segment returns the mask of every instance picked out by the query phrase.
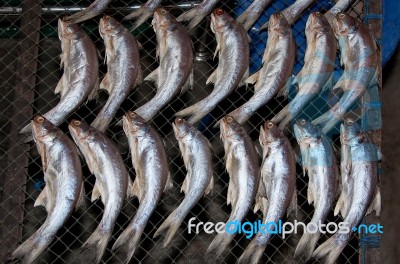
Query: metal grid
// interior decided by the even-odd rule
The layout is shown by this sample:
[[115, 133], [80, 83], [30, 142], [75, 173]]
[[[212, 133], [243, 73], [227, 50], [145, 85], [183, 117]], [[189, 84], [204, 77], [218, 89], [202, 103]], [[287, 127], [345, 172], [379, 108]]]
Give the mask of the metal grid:
[[[202, 233], [198, 235], [188, 234], [186, 220], [180, 227], [169, 248], [162, 249], [162, 239], [152, 237], [157, 228], [178, 205], [184, 196], [179, 191], [186, 173], [176, 140], [173, 135], [171, 124], [174, 118], [173, 114], [186, 106], [191, 105], [209, 94], [214, 86], [205, 86], [205, 81], [215, 68], [217, 61], [212, 59], [215, 46], [214, 36], [209, 29], [209, 23], [204, 21], [193, 39], [197, 59], [194, 65], [194, 76], [195, 84], [192, 90], [180, 95], [172, 101], [153, 119], [152, 124], [165, 140], [165, 146], [169, 159], [170, 169], [174, 184], [174, 188], [163, 196], [144, 232], [139, 246], [131, 262], [155, 263], [186, 262], [200, 263], [205, 261], [205, 252], [215, 235]], [[40, 158], [33, 143], [28, 149], [29, 159], [26, 171], [26, 182], [10, 196], [4, 196], [5, 190], [15, 179], [9, 177], [14, 169], [9, 161], [10, 155], [21, 144], [20, 137], [14, 138], [11, 131], [14, 127], [11, 121], [15, 119], [23, 119], [20, 125], [24, 125], [33, 117], [20, 115], [26, 113], [23, 108], [15, 112], [16, 93], [12, 88], [22, 79], [17, 79], [18, 69], [14, 62], [21, 56], [21, 51], [16, 49], [19, 39], [25, 33], [19, 31], [22, 22], [19, 15], [21, 4], [18, 0], [5, 1], [5, 6], [17, 7], [9, 10], [0, 9], [2, 14], [0, 18], [2, 39], [0, 73], [2, 87], [0, 103], [1, 107], [1, 137], [0, 141], [1, 177], [0, 211], [9, 210], [9, 205], [22, 194], [25, 200], [16, 206], [23, 209], [23, 220], [11, 219], [15, 225], [5, 228], [5, 218], [0, 219], [1, 237], [15, 237], [22, 243], [45, 221], [46, 213], [44, 209], [32, 207], [44, 184]], [[43, 8], [40, 17], [40, 42], [36, 44], [39, 49], [36, 72], [31, 72], [29, 76], [21, 76], [25, 82], [30, 77], [36, 78], [36, 82], [29, 90], [34, 93], [33, 105], [26, 104], [26, 107], [33, 107], [33, 114], [46, 112], [57, 104], [59, 99], [53, 92], [62, 73], [59, 69], [60, 44], [57, 37], [56, 26], [58, 17], [65, 15], [74, 10], [65, 7], [87, 6], [90, 1], [67, 0], [63, 1], [48, 0], [43, 2], [42, 6], [50, 6], [54, 9]], [[230, 207], [225, 204], [229, 177], [226, 172], [223, 157], [223, 147], [219, 139], [218, 130], [211, 128], [215, 120], [236, 108], [250, 98], [253, 93], [251, 88], [239, 87], [199, 124], [199, 129], [208, 137], [214, 148], [214, 171], [215, 187], [212, 194], [202, 198], [186, 218], [196, 217], [197, 221], [225, 222], [230, 214]], [[40, 257], [37, 263], [82, 263], [84, 259], [90, 261], [94, 260], [80, 252], [80, 247], [95, 229], [101, 219], [103, 206], [100, 201], [90, 203], [89, 198], [94, 182], [94, 177], [83, 162], [83, 174], [85, 178], [86, 202], [85, 207], [74, 213], [48, 249]], [[119, 146], [132, 178], [135, 174], [131, 164], [127, 141], [121, 127], [115, 126], [115, 122], [128, 110], [137, 108], [149, 100], [154, 94], [154, 86], [149, 83], [144, 83], [132, 92], [122, 105], [106, 134]], [[273, 237], [263, 256], [263, 262], [280, 263], [296, 263], [293, 254], [300, 236], [292, 234], [284, 240], [278, 236]], [[159, 65], [155, 57], [156, 38], [148, 22], [134, 32], [144, 49], [141, 50], [141, 60], [144, 77]], [[308, 14], [313, 11], [327, 11], [335, 2], [325, 1], [317, 1], [299, 20], [293, 27], [293, 33], [297, 46], [297, 57], [293, 74], [297, 74], [303, 65], [306, 46], [304, 30]], [[103, 257], [104, 263], [120, 263], [119, 256], [110, 250], [114, 241], [131, 220], [138, 206], [137, 200], [133, 199], [126, 202], [117, 221], [112, 238]], [[282, 98], [272, 100], [254, 115], [245, 126], [254, 141], [258, 138], [259, 128], [264, 120], [272, 118], [288, 101]], [[302, 169], [298, 166], [297, 186], [299, 211], [296, 219], [307, 222], [311, 219], [313, 207], [307, 204], [306, 193], [308, 179], [302, 175]], [[67, 119], [78, 118], [90, 124], [107, 100], [107, 96], [103, 91], [97, 102], [91, 101], [83, 105]], [[251, 72], [256, 70], [263, 55], [267, 34], [251, 32]], [[313, 100], [303, 112], [303, 116], [313, 119], [328, 110], [328, 94], [323, 94]], [[223, 259], [227, 263], [235, 262], [249, 242], [243, 235], [237, 235]], [[95, 18], [83, 24], [99, 51], [104, 57], [104, 45], [97, 31], [99, 18]], [[357, 239], [353, 239], [340, 256], [339, 263], [358, 263], [358, 251]], [[107, 13], [120, 20], [130, 10], [131, 2], [114, 1]], [[274, 1], [254, 27], [259, 27], [268, 19], [269, 15], [290, 5], [294, 0]], [[234, 1], [221, 1], [220, 6], [234, 16], [238, 16], [252, 1], [246, 0], [240, 8]], [[363, 1], [356, 1], [349, 13], [361, 20], [363, 11]], [[245, 220], [252, 222], [261, 219], [261, 215], [250, 212]], [[163, 4], [171, 7], [177, 5], [179, 1], [167, 1]], [[335, 78], [339, 77], [342, 71], [337, 62]], [[179, 8], [172, 8], [171, 12], [176, 16], [183, 10]], [[105, 65], [100, 65], [100, 76], [104, 76], [106, 69]], [[59, 127], [68, 134], [67, 121]], [[341, 221], [331, 213], [328, 220], [333, 221]], [[337, 130], [333, 135], [333, 141], [337, 143]], [[18, 229], [23, 226], [22, 238], [18, 233]], [[7, 248], [8, 255], [16, 248]], [[293, 216], [289, 216], [288, 221], [294, 221]], [[131, 23], [123, 23], [129, 28]], [[17, 155], [27, 155], [22, 152]]]

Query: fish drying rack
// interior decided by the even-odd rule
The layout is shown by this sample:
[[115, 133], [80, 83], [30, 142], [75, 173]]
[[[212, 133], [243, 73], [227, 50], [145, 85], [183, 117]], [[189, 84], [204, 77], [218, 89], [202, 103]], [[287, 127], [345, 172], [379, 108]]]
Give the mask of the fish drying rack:
[[[37, 113], [44, 113], [56, 105], [59, 99], [53, 92], [61, 75], [59, 68], [60, 43], [57, 37], [57, 18], [76, 12], [90, 4], [89, 0], [5, 0], [0, 7], [0, 135], [0, 257], [0, 262], [7, 261], [14, 249], [40, 226], [46, 217], [45, 209], [32, 207], [44, 184], [40, 158], [33, 144], [23, 144], [18, 131]], [[213, 87], [204, 83], [216, 66], [217, 60], [211, 59], [215, 46], [215, 39], [209, 27], [209, 17], [198, 29], [193, 39], [195, 54], [194, 73], [195, 83], [192, 90], [180, 95], [172, 101], [153, 119], [152, 124], [164, 139], [172, 177], [174, 182], [174, 188], [163, 196], [155, 212], [146, 227], [139, 246], [130, 262], [155, 263], [205, 263], [205, 251], [216, 234], [187, 234], [187, 220], [182, 224], [169, 248], [162, 249], [162, 238], [152, 239], [155, 230], [181, 201], [184, 196], [179, 191], [186, 172], [171, 126], [175, 112], [203, 98], [210, 93]], [[209, 115], [204, 118], [198, 127], [209, 139], [214, 149], [214, 178], [216, 182], [213, 193], [201, 199], [186, 218], [196, 217], [197, 221], [225, 222], [230, 212], [230, 207], [226, 205], [228, 179], [223, 160], [223, 149], [217, 130], [211, 128], [214, 121], [242, 104], [252, 96], [252, 90], [241, 86], [226, 99]], [[84, 263], [80, 247], [95, 229], [102, 216], [102, 202], [90, 203], [88, 198], [93, 187], [94, 177], [83, 162], [83, 174], [85, 179], [86, 205], [73, 214], [49, 247], [39, 258], [37, 263]], [[353, 238], [339, 258], [338, 263], [378, 263], [380, 237], [363, 234]], [[379, 144], [381, 127], [379, 89], [374, 89], [352, 110], [352, 115], [362, 120], [363, 129], [372, 131], [375, 141]], [[294, 0], [279, 0], [273, 2], [249, 32], [251, 39], [251, 72], [259, 69], [267, 37], [266, 32], [257, 33], [257, 29], [266, 21], [271, 14], [290, 5]], [[262, 261], [270, 263], [296, 263], [292, 255], [300, 236], [293, 234], [283, 239], [277, 235], [273, 237], [265, 252]], [[380, 45], [381, 21], [381, 1], [356, 0], [349, 13], [368, 24]], [[317, 0], [292, 27], [297, 46], [297, 57], [293, 74], [297, 74], [303, 64], [306, 46], [304, 29], [309, 13], [315, 11], [324, 12], [335, 4], [329, 0]], [[149, 22], [133, 32], [143, 47], [141, 51], [141, 61], [145, 76], [158, 66], [155, 56], [156, 38]], [[287, 99], [278, 98], [272, 100], [247, 122], [246, 128], [253, 140], [257, 139], [260, 126], [264, 120], [271, 118], [287, 103]], [[126, 202], [116, 224], [113, 236], [103, 258], [104, 263], [120, 263], [119, 259], [109, 248], [134, 215], [138, 205], [137, 200], [133, 199]], [[139, 107], [153, 96], [155, 88], [148, 82], [133, 91], [117, 113], [119, 119], [125, 111]], [[306, 179], [298, 165], [297, 187], [299, 211], [296, 219], [309, 222], [313, 208], [306, 202]], [[131, 176], [134, 177], [126, 139], [121, 127], [115, 126], [116, 118], [106, 132], [120, 149]], [[107, 95], [102, 92], [98, 101], [92, 101], [85, 104], [67, 119], [78, 118], [90, 123], [106, 101]], [[329, 99], [328, 94], [322, 94], [304, 109], [302, 116], [308, 119], [313, 119], [328, 109]], [[115, 0], [106, 12], [119, 20], [142, 3], [136, 2]], [[238, 234], [224, 257], [224, 263], [234, 263], [250, 241]], [[104, 61], [104, 46], [98, 32], [98, 17], [82, 24], [83, 28], [89, 33]], [[218, 5], [235, 17], [251, 4], [250, 0], [235, 1], [221, 1]], [[169, 8], [175, 16], [199, 2], [164, 1], [163, 5]], [[249, 212], [245, 220], [252, 222], [261, 219], [260, 215]], [[338, 143], [338, 130], [329, 135], [334, 143]], [[335, 79], [339, 77], [342, 71], [337, 60]], [[379, 219], [367, 216], [364, 221], [376, 223]], [[100, 76], [104, 75], [106, 66], [100, 65]], [[331, 212], [328, 221], [339, 221]], [[67, 133], [67, 122], [59, 127]], [[129, 29], [132, 24], [123, 22]], [[368, 114], [377, 118], [365, 118]]]

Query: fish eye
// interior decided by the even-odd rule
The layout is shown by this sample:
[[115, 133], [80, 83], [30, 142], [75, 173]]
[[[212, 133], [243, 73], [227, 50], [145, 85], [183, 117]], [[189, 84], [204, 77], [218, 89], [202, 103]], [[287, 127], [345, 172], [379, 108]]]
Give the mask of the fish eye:
[[132, 118], [133, 118], [137, 115], [135, 113], [130, 111], [128, 115]]
[[268, 128], [271, 128], [275, 125], [271, 122], [268, 122], [267, 125]]
[[344, 12], [343, 14], [342, 12], [339, 16], [339, 18], [344, 18], [345, 16]]
[[283, 16], [282, 13], [279, 13], [278, 16], [280, 18], [284, 17]]
[[315, 16], [321, 16], [321, 13], [319, 12], [314, 13], [317, 15]]
[[305, 119], [301, 119], [300, 122], [301, 125], [305, 125], [306, 124], [306, 120]]
[[167, 13], [165, 9], [161, 9], [161, 11], [160, 11], [162, 14], [166, 14]]
[[40, 117], [37, 117], [36, 121], [37, 119], [37, 122], [41, 123], [44, 122], [44, 118], [42, 116], [38, 116]]
[[183, 122], [183, 119], [181, 118], [177, 118], [176, 120], [176, 124], [177, 123], [179, 124]]
[[348, 120], [347, 121], [347, 125], [351, 125], [350, 126], [354, 124], [354, 121], [350, 119]]
[[229, 116], [228, 116], [226, 120], [228, 121], [226, 122], [232, 122], [233, 120], [233, 118]]
[[79, 126], [81, 123], [81, 121], [76, 120], [72, 123], [76, 126]]
[[224, 11], [221, 9], [217, 9], [215, 13], [218, 15], [220, 15], [224, 14]]

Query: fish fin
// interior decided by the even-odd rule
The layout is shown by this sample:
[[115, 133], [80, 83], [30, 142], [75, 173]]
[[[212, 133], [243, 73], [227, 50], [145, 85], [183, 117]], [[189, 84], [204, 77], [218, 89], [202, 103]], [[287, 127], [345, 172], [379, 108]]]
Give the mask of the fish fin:
[[128, 182], [127, 193], [126, 191], [127, 196], [125, 197], [130, 198], [135, 196], [134, 189], [134, 183], [129, 176], [128, 174]]
[[343, 193], [339, 196], [339, 198], [336, 204], [334, 211], [334, 216], [337, 216], [340, 212], [343, 218], [346, 217], [345, 211], [344, 209], [346, 200], [345, 202], [345, 200], [346, 198]]
[[210, 192], [212, 195], [212, 192], [214, 188], [214, 180], [213, 175], [211, 175], [209, 183], [204, 193], [204, 196], [209, 194]]
[[247, 79], [249, 78], [249, 69], [247, 69], [240, 82], [238, 86], [238, 87], [245, 86], [247, 87], [248, 85]]
[[183, 93], [189, 90], [192, 90], [194, 81], [193, 76], [193, 71], [192, 69], [191, 73], [190, 73], [188, 78], [183, 86], [182, 85], [181, 93]]
[[333, 87], [332, 90], [335, 91], [340, 90], [344, 90], [343, 86], [344, 87], [346, 87], [347, 79], [347, 74], [344, 72], [341, 76], [337, 82]]
[[138, 74], [134, 83], [132, 87], [133, 88], [140, 85], [143, 81], [143, 72], [140, 65], [139, 64], [138, 73]]
[[245, 250], [240, 257], [238, 261], [238, 264], [246, 264], [251, 263], [255, 264], [259, 262], [259, 261], [262, 256], [263, 255], [268, 243], [268, 240], [262, 239], [257, 239], [262, 236], [259, 232], [246, 248]]
[[110, 94], [111, 94], [111, 90], [112, 88], [110, 84], [109, 78], [109, 74], [107, 73], [106, 73], [101, 82], [99, 86], [99, 89], [105, 90]]
[[304, 262], [308, 261], [310, 258], [316, 246], [318, 240], [320, 236], [320, 232], [312, 233], [304, 232], [300, 240], [297, 245], [295, 252], [295, 256], [301, 257]]
[[141, 187], [139, 186], [141, 185], [138, 179], [138, 177], [136, 177], [136, 178], [133, 182], [130, 192], [129, 192], [132, 197], [134, 196], [138, 198], [139, 202], [141, 202], [142, 201], [143, 191]]
[[334, 80], [333, 79], [333, 75], [334, 75], [332, 71], [331, 75], [324, 85], [321, 90], [321, 92], [325, 92], [325, 91], [333, 89], [334, 85], [333, 84]]
[[98, 97], [98, 91], [100, 86], [99, 79], [96, 82], [96, 83], [88, 97], [88, 101], [95, 99], [99, 98]]
[[258, 80], [260, 74], [259, 70], [258, 72], [256, 72], [247, 78], [246, 83], [251, 84], [255, 84]]
[[20, 130], [19, 134], [27, 134], [32, 132], [32, 127], [30, 121], [25, 127]]
[[315, 201], [314, 192], [312, 185], [312, 183], [311, 185], [309, 181], [308, 185], [307, 194], [307, 198], [308, 204], [312, 204]]
[[287, 98], [291, 87], [292, 79], [294, 77], [289, 77], [286, 81], [286, 82], [279, 90], [276, 96], [277, 97], [284, 96], [282, 97]]
[[367, 215], [373, 212], [374, 211], [376, 212], [376, 216], [378, 216], [380, 215], [381, 207], [381, 200], [380, 187], [378, 186], [377, 185], [373, 199], [367, 211]]
[[[350, 236], [352, 232], [348, 233], [350, 234], [340, 234], [336, 233], [322, 244], [313, 252], [312, 257], [317, 258], [325, 258], [325, 261], [322, 263], [330, 264], [334, 264], [337, 259], [343, 250], [346, 246], [349, 240]], [[344, 239], [338, 237], [340, 235], [344, 235], [347, 237]]]
[[164, 192], [165, 192], [170, 189], [173, 188], [173, 183], [172, 178], [170, 173], [168, 173], [167, 180], [165, 185]]
[[41, 191], [34, 204], [34, 207], [41, 206], [45, 207], [46, 211], [49, 211], [50, 208], [48, 208], [48, 188], [49, 187], [45, 186], [42, 191]]
[[181, 191], [182, 193], [183, 191], [186, 195], [188, 193], [189, 189], [189, 188], [191, 177], [190, 173], [191, 174], [188, 170], [188, 172], [182, 184]]
[[55, 91], [55, 92], [53, 93], [58, 94], [62, 93], [64, 87], [63, 86], [63, 79], [65, 78], [64, 75], [65, 74], [63, 74], [60, 79], [56, 86]]
[[292, 213], [296, 216], [297, 216], [298, 208], [297, 197], [297, 193], [296, 188], [295, 188], [291, 202], [289, 205], [287, 212], [287, 216], [288, 215]]
[[112, 248], [113, 251], [117, 250], [123, 246], [127, 256], [126, 261], [124, 261], [124, 263], [128, 264], [138, 246], [140, 239], [144, 229], [137, 225], [133, 225], [132, 222], [122, 233], [115, 242]]
[[144, 78], [144, 81], [148, 81], [156, 83], [158, 82], [158, 76], [159, 68], [157, 68]]
[[83, 207], [85, 199], [85, 191], [83, 183], [82, 184], [80, 192], [75, 208], [77, 210], [82, 207]]
[[94, 247], [95, 249], [96, 262], [94, 263], [100, 263], [101, 260], [108, 243], [110, 238], [112, 234], [112, 231], [108, 230], [107, 231], [103, 230], [99, 227], [96, 228], [96, 229], [86, 241], [82, 246], [82, 248], [90, 248]]
[[176, 233], [180, 226], [183, 220], [176, 216], [176, 211], [173, 211], [157, 230], [154, 235], [153, 238], [155, 238], [161, 234], [164, 233], [166, 234], [164, 236], [165, 238], [163, 242], [163, 248], [167, 247]]
[[91, 202], [93, 202], [100, 198], [101, 198], [103, 203], [104, 205], [102, 194], [101, 196], [100, 183], [99, 185], [98, 180], [96, 180], [96, 181], [93, 188], [91, 198]]
[[224, 232], [222, 233], [218, 233], [217, 235], [211, 243], [206, 252], [207, 257], [210, 257], [214, 259], [219, 257], [228, 247], [229, 243], [233, 240], [235, 234], [229, 234], [228, 232]]
[[22, 259], [23, 264], [24, 263], [31, 263], [35, 261], [38, 257], [49, 245], [52, 241], [52, 239], [42, 239], [42, 237], [37, 233], [39, 230], [35, 233], [19, 246], [12, 254], [12, 259], [17, 258]]
[[216, 68], [213, 73], [209, 76], [206, 82], [206, 85], [211, 83], [214, 84], [216, 83], [218, 75], [218, 68]]
[[267, 212], [269, 206], [269, 202], [267, 198], [265, 197], [260, 197], [257, 201], [254, 208], [254, 213], [255, 213], [260, 210], [262, 213], [264, 219], [266, 218]]

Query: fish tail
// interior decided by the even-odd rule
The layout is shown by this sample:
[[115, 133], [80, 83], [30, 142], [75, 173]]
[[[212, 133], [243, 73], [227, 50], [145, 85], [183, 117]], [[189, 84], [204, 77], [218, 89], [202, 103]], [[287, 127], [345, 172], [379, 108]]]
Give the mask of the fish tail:
[[[347, 244], [350, 238], [349, 234], [339, 234], [337, 233], [334, 235], [322, 244], [313, 252], [312, 257], [317, 258], [323, 258], [325, 259], [324, 263], [331, 264], [335, 263], [335, 262]], [[341, 238], [340, 235], [346, 235], [346, 238]]]
[[163, 243], [163, 247], [167, 247], [170, 243], [172, 239], [173, 238], [182, 222], [182, 219], [178, 219], [173, 212], [162, 224], [157, 230], [154, 235], [153, 238], [154, 238], [165, 232], [165, 238]]
[[194, 28], [196, 28], [197, 25], [202, 21], [204, 17], [199, 15], [197, 16], [196, 16], [189, 21], [187, 28], [189, 32], [192, 32]]
[[184, 109], [176, 113], [175, 112], [175, 116], [183, 117], [185, 116], [189, 116], [190, 114], [190, 118], [188, 120], [189, 123], [193, 124], [197, 122], [208, 113], [211, 111], [210, 107], [207, 107], [207, 104], [201, 103], [197, 103]]
[[276, 124], [280, 122], [287, 117], [289, 112], [289, 108], [288, 105], [286, 106], [277, 114], [271, 119], [272, 122]]
[[301, 238], [297, 246], [295, 251], [295, 255], [303, 258], [304, 261], [308, 261], [310, 258], [314, 250], [320, 235], [319, 233], [304, 233]]
[[106, 231], [102, 230], [99, 228], [97, 228], [82, 246], [82, 248], [88, 248], [93, 246], [95, 249], [96, 263], [99, 263], [101, 260], [107, 246], [109, 240], [112, 234], [112, 232], [110, 231]]
[[246, 248], [242, 255], [240, 257], [238, 261], [239, 264], [245, 264], [250, 263], [254, 264], [258, 263], [264, 253], [265, 249], [267, 245], [264, 240], [262, 241], [258, 240], [259, 235], [257, 235], [250, 243]]
[[315, 125], [321, 125], [321, 124], [323, 125], [327, 123], [331, 118], [333, 118], [331, 114], [330, 115], [330, 111], [328, 111], [312, 121], [312, 124]]
[[102, 132], [105, 132], [110, 123], [111, 123], [112, 119], [109, 119], [111, 118], [105, 116], [100, 113], [100, 114], [96, 116], [95, 120], [92, 122], [90, 126], [91, 126]]
[[43, 241], [41, 241], [40, 236], [35, 233], [17, 248], [12, 254], [12, 258], [21, 258], [23, 263], [29, 264], [35, 261], [40, 254], [45, 250], [50, 243], [52, 239], [48, 240], [43, 243]]
[[137, 225], [133, 224], [132, 226], [132, 224], [128, 226], [118, 238], [115, 242], [112, 248], [113, 251], [118, 249], [122, 247], [124, 247], [124, 251], [126, 254], [126, 259], [125, 263], [129, 263], [129, 262], [138, 246], [142, 233], [144, 228], [142, 228]]
[[206, 255], [210, 258], [215, 258], [220, 256], [228, 246], [228, 245], [232, 240], [233, 239], [235, 234], [230, 234], [226, 232], [224, 232], [217, 234], [217, 235], [211, 243], [207, 250]]
[[203, 20], [204, 16], [198, 14], [197, 9], [198, 8], [192, 8], [192, 9], [180, 15], [177, 19], [177, 21], [181, 22], [184, 21], [189, 21], [187, 28], [189, 32], [191, 31]]
[[131, 20], [137, 18], [137, 19], [133, 25], [131, 30], [135, 30], [136, 29], [145, 22], [151, 15], [152, 17], [153, 12], [150, 8], [142, 6], [137, 10], [124, 17], [124, 20]]

